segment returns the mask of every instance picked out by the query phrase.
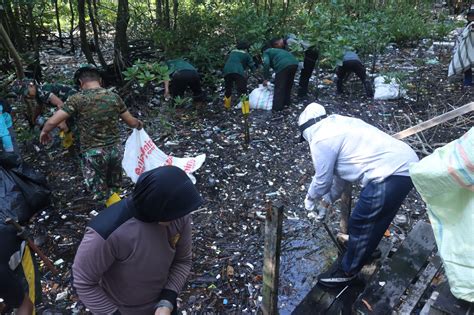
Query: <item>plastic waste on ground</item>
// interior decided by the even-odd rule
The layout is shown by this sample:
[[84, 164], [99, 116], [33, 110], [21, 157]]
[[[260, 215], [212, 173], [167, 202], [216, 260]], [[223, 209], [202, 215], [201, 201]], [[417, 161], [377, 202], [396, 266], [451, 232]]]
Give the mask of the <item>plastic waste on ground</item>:
[[140, 174], [158, 167], [168, 165], [173, 165], [178, 167], [185, 171], [192, 181], [196, 184], [196, 178], [191, 174], [201, 167], [207, 156], [203, 154], [190, 158], [180, 158], [169, 155], [159, 149], [143, 128], [140, 130], [134, 129], [132, 133], [126, 141], [124, 156], [122, 162], [122, 167], [133, 182], [137, 181]]
[[436, 150], [430, 155], [410, 167], [410, 175], [418, 191], [428, 206], [428, 213], [434, 232], [440, 255], [443, 260], [447, 277], [450, 285], [451, 291], [455, 297], [474, 303], [474, 236], [473, 232], [474, 218], [474, 128], [473, 128], [460, 138]]

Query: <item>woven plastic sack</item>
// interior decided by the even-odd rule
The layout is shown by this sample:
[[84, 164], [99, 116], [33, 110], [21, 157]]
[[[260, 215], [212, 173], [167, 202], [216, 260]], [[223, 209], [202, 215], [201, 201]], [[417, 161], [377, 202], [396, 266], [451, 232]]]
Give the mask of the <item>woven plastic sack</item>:
[[[272, 110], [273, 100], [274, 89], [272, 84], [268, 84], [265, 88], [261, 83], [258, 88], [254, 89], [249, 95], [249, 101], [251, 109], [255, 109]], [[241, 108], [243, 103], [239, 102], [239, 104], [235, 107]]]
[[136, 182], [138, 178], [143, 172], [148, 171], [161, 166], [169, 165], [173, 165], [178, 167], [185, 171], [192, 181], [196, 184], [196, 180], [192, 173], [201, 167], [205, 160], [206, 156], [205, 154], [200, 155], [193, 158], [179, 158], [168, 155], [158, 148], [146, 132], [142, 129], [140, 130], [134, 129], [132, 133], [127, 140], [125, 146], [124, 157], [122, 161], [122, 167], [133, 182]]
[[428, 213], [434, 232], [440, 255], [443, 260], [447, 277], [449, 282], [452, 294], [456, 297], [474, 303], [474, 235], [473, 231], [474, 223], [474, 127], [460, 138], [438, 149], [433, 153], [410, 167], [410, 175], [418, 191], [428, 206]]
[[374, 99], [377, 100], [388, 100], [397, 99], [406, 95], [406, 90], [402, 88], [395, 78], [392, 78], [388, 83], [386, 77], [381, 76], [374, 78], [374, 84], [375, 88]]

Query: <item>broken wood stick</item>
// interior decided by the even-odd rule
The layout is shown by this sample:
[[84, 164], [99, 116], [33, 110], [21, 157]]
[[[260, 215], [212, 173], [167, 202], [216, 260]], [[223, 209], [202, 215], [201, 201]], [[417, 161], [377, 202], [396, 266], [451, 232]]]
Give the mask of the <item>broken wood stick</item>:
[[430, 128], [470, 112], [474, 111], [474, 101], [465, 105], [443, 114], [423, 122], [412, 127], [408, 128], [393, 135], [394, 138], [398, 139], [402, 139], [415, 134], [422, 131]]
[[6, 224], [10, 224], [18, 231], [17, 235], [25, 240], [32, 251], [36, 253], [41, 259], [45, 264], [48, 269], [55, 275], [59, 274], [58, 270], [57, 270], [49, 259], [39, 248], [34, 242], [31, 238], [29, 238], [24, 227], [20, 226], [15, 220], [11, 218], [7, 218], [5, 221]]
[[278, 314], [278, 297], [279, 275], [280, 255], [281, 247], [283, 212], [283, 205], [279, 204], [273, 205], [270, 204], [267, 209], [265, 229], [264, 252], [263, 281], [263, 290], [262, 311], [264, 315], [274, 315]]

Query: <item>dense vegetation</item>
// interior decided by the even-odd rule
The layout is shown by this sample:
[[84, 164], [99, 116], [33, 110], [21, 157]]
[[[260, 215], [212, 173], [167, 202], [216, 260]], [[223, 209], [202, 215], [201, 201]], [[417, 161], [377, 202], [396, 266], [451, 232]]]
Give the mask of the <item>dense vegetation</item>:
[[[453, 28], [453, 21], [447, 19], [442, 10], [433, 10], [436, 1], [403, 1], [399, 0], [369, 1], [343, 0], [319, 1], [284, 0], [280, 2], [269, 0], [245, 0], [239, 1], [217, 0], [158, 0], [154, 1], [122, 0], [4, 0], [0, 10], [1, 23], [22, 59], [29, 63], [38, 58], [41, 43], [54, 40], [62, 47], [66, 47], [72, 51], [82, 50], [89, 62], [104, 66], [114, 63], [117, 75], [139, 58], [156, 59], [184, 56], [196, 65], [201, 72], [211, 74], [222, 67], [225, 53], [240, 39], [253, 43], [251, 52], [258, 56], [263, 42], [274, 36], [293, 33], [309, 41], [320, 49], [321, 55], [320, 62], [322, 66], [333, 67], [339, 59], [343, 50], [349, 47], [358, 50], [362, 56], [376, 56], [391, 42], [406, 44], [424, 38], [437, 39]], [[14, 70], [5, 66], [9, 64], [9, 59], [13, 54], [8, 48], [6, 35], [0, 48], [0, 56], [5, 69]], [[104, 51], [113, 38], [114, 43], [113, 58], [108, 59]], [[452, 8], [464, 8], [459, 1], [453, 1]], [[154, 54], [144, 54], [144, 48], [150, 48]], [[75, 43], [74, 38], [80, 38], [80, 47]]]

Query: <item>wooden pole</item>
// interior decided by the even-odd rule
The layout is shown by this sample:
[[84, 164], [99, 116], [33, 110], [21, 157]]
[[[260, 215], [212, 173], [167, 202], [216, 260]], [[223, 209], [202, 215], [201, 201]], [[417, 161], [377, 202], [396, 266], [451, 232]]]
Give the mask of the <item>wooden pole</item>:
[[465, 105], [443, 114], [423, 122], [419, 124], [404, 130], [392, 136], [397, 139], [402, 139], [412, 135], [440, 124], [467, 113], [474, 111], [474, 101]]
[[280, 254], [281, 248], [283, 209], [283, 205], [279, 204], [271, 206], [271, 204], [267, 207], [265, 230], [264, 253], [263, 280], [263, 290], [262, 311], [264, 315], [274, 315], [278, 314], [278, 297], [279, 275]]
[[340, 228], [340, 232], [344, 234], [348, 234], [348, 223], [350, 216], [351, 212], [352, 190], [352, 184], [348, 182], [347, 182], [344, 188], [343, 192], [341, 196], [341, 213]]
[[21, 59], [18, 53], [10, 39], [6, 31], [1, 23], [0, 24], [0, 36], [3, 41], [4, 44], [11, 56], [13, 60], [15, 65], [16, 75], [17, 79], [23, 79], [24, 77], [24, 73], [22, 64]]

